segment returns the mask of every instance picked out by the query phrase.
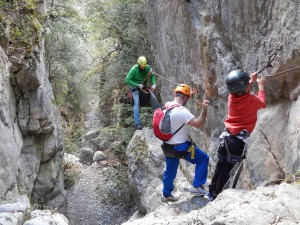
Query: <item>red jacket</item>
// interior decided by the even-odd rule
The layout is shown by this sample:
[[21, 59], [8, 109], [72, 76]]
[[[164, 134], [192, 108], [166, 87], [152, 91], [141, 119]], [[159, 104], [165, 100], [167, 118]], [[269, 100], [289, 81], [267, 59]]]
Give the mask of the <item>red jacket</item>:
[[225, 126], [232, 135], [236, 135], [245, 128], [250, 134], [252, 132], [256, 124], [257, 118], [257, 111], [262, 108], [266, 108], [266, 99], [264, 91], [258, 91], [258, 95], [252, 95], [249, 93], [240, 96], [229, 94], [228, 101], [228, 118], [224, 121]]

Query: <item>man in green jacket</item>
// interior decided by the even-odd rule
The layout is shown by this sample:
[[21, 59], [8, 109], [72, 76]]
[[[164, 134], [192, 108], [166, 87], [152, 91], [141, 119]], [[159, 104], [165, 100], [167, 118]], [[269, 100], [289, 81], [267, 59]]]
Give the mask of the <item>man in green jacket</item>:
[[126, 77], [125, 81], [130, 87], [134, 102], [134, 109], [133, 107], [134, 116], [135, 128], [140, 131], [143, 127], [140, 121], [140, 111], [139, 113], [140, 101], [139, 92], [145, 87], [148, 82], [149, 78], [151, 81], [152, 85], [151, 87], [152, 91], [150, 91], [150, 100], [151, 106], [153, 111], [158, 108], [161, 107], [157, 99], [153, 93], [151, 92], [157, 89], [156, 79], [154, 75], [151, 70], [151, 67], [147, 64], [147, 60], [144, 56], [142, 56], [137, 59], [137, 64], [132, 67]]

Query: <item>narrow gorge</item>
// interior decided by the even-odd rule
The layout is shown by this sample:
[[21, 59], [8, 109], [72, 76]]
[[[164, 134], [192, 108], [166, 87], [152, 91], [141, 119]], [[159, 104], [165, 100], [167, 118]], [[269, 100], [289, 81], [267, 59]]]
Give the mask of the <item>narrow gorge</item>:
[[[100, 37], [85, 38], [100, 27], [82, 29], [88, 23], [78, 24], [77, 35], [87, 43], [76, 42], [85, 58], [77, 61], [83, 64], [69, 63], [87, 76], [71, 76], [70, 80], [61, 79], [57, 84], [53, 82], [53, 74], [61, 72], [67, 74], [75, 69], [65, 67], [50, 74], [51, 67], [69, 59], [62, 55], [58, 57], [58, 62], [51, 64], [49, 53], [51, 46], [58, 42], [59, 38], [49, 41], [46, 36], [55, 31], [49, 24], [49, 19], [55, 21], [57, 15], [49, 9], [50, 3], [45, 1], [10, 1], [0, 0], [0, 195], [0, 225], [40, 225], [44, 224], [79, 225], [111, 224], [116, 221], [125, 225], [148, 224], [232, 224], [263, 225], [267, 224], [292, 225], [300, 223], [300, 186], [299, 182], [300, 154], [300, 0], [277, 1], [255, 0], [251, 1], [239, 0], [226, 1], [222, 0], [157, 0], [111, 1], [112, 13], [100, 13], [100, 18], [113, 15], [113, 10], [121, 9], [122, 4], [128, 3], [135, 16], [142, 14], [144, 20], [140, 21], [144, 29], [134, 22], [126, 24], [137, 28], [129, 31], [117, 23], [107, 27], [107, 31], [116, 31], [111, 35], [130, 33], [123, 39], [106, 39], [95, 44], [90, 41]], [[213, 203], [190, 195], [185, 189], [191, 182], [193, 175], [193, 165], [182, 162], [175, 185], [180, 198], [178, 203], [164, 204], [160, 202], [164, 164], [164, 157], [160, 147], [161, 143], [154, 135], [151, 126], [135, 131], [131, 125], [132, 115], [119, 106], [125, 85], [125, 72], [136, 63], [137, 54], [149, 57], [152, 68], [157, 75], [159, 100], [164, 103], [173, 99], [173, 92], [177, 84], [186, 83], [198, 92], [186, 107], [197, 116], [202, 108], [196, 103], [208, 99], [213, 103], [208, 109], [207, 119], [203, 129], [191, 129], [192, 140], [209, 155], [209, 179], [217, 163], [217, 148], [227, 112], [227, 99], [225, 77], [233, 69], [243, 69], [250, 73], [266, 68], [261, 74], [266, 80], [267, 107], [259, 112], [257, 125], [251, 136], [251, 142], [237, 188], [224, 191]], [[122, 195], [126, 195], [126, 200], [131, 208], [122, 216], [123, 220], [135, 210], [128, 222], [116, 219], [118, 208], [112, 206], [107, 214], [102, 212], [108, 206], [94, 203], [93, 207], [104, 207], [89, 220], [87, 192], [83, 195], [87, 201], [82, 205], [73, 199], [72, 212], [68, 212], [68, 193], [74, 194], [77, 186], [73, 187], [72, 192], [65, 187], [63, 161], [66, 156], [66, 149], [72, 148], [91, 151], [90, 162], [81, 163], [92, 172], [86, 176], [100, 175], [102, 184], [112, 185], [102, 177], [104, 173], [117, 177], [119, 182], [124, 182]], [[60, 104], [62, 97], [53, 91], [60, 91], [71, 99], [78, 98], [77, 106], [83, 103], [96, 105], [91, 114], [81, 113], [89, 119], [80, 118], [77, 122], [86, 122], [85, 127], [69, 126], [70, 114], [78, 111], [67, 99], [65, 105]], [[89, 16], [83, 14], [84, 2], [76, 1], [79, 21]], [[109, 153], [98, 162], [92, 156], [98, 151]], [[126, 167], [126, 181], [114, 171]], [[133, 45], [142, 39], [135, 32], [143, 34], [146, 30], [148, 35], [138, 46]], [[67, 131], [75, 133], [74, 138], [64, 142]], [[102, 192], [96, 196], [94, 192], [89, 195], [98, 200], [105, 197]], [[75, 91], [81, 88], [90, 94], [86, 97]], [[62, 17], [72, 15], [73, 11], [65, 10]], [[106, 52], [100, 56], [91, 54], [97, 50]], [[74, 53], [62, 50], [67, 56], [75, 58]], [[89, 22], [96, 18], [96, 12], [90, 14]], [[141, 118], [151, 124], [152, 117]], [[75, 38], [71, 37], [64, 45], [70, 44]], [[101, 8], [105, 1], [95, 3]], [[131, 105], [127, 103], [128, 111], [132, 113]], [[100, 64], [91, 69], [91, 65], [96, 62]], [[252, 93], [257, 92], [257, 86], [253, 86]], [[76, 216], [75, 210], [83, 212]], [[95, 192], [100, 190], [95, 183]], [[111, 77], [109, 71], [117, 77]], [[137, 7], [142, 4], [142, 11]], [[68, 213], [74, 217], [67, 218]], [[111, 86], [115, 89], [107, 91]]]

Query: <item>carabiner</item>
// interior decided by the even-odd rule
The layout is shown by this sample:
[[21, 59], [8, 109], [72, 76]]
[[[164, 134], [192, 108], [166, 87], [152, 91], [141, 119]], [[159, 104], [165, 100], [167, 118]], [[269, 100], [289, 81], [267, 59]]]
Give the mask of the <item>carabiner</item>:
[[276, 48], [274, 53], [270, 56], [269, 57], [267, 64], [264, 68], [258, 71], [257, 74], [262, 73], [265, 69], [273, 67], [272, 64], [271, 64], [276, 57], [278, 53], [278, 51], [282, 50], [281, 49], [279, 44]]

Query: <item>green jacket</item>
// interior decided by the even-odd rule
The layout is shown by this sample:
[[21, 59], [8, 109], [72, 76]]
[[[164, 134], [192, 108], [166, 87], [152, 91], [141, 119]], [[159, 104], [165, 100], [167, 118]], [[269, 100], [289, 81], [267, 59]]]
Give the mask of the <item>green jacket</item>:
[[148, 80], [151, 79], [152, 85], [155, 84], [156, 84], [156, 79], [153, 73], [152, 72], [146, 80], [146, 76], [147, 77], [150, 70], [151, 69], [149, 65], [146, 65], [145, 69], [144, 71], [140, 70], [138, 64], [135, 64], [130, 70], [126, 77], [125, 82], [127, 84], [131, 87], [129, 88], [134, 88], [138, 86], [138, 84], [148, 83]]

